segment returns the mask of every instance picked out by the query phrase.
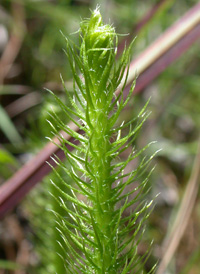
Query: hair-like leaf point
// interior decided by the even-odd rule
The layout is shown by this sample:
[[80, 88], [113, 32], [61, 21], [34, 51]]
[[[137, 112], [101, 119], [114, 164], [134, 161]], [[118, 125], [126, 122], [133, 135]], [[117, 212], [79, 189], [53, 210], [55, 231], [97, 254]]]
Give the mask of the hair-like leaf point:
[[[132, 45], [125, 50], [118, 64], [115, 60], [117, 44], [117, 36], [112, 26], [103, 24], [102, 18], [98, 6], [92, 13], [90, 18], [81, 22], [79, 31], [80, 39], [80, 48], [66, 38], [66, 52], [73, 76], [74, 96], [68, 91], [61, 75], [61, 80], [70, 105], [66, 106], [63, 101], [54, 94], [54, 98], [66, 116], [75, 123], [84, 134], [78, 133], [65, 124], [55, 112], [51, 115], [53, 119], [52, 130], [60, 142], [59, 146], [64, 152], [69, 163], [68, 167], [55, 156], [51, 159], [73, 180], [72, 186], [59, 173], [54, 167], [53, 169], [60, 183], [52, 183], [56, 191], [55, 200], [65, 213], [65, 216], [53, 210], [57, 223], [57, 228], [60, 234], [59, 244], [66, 253], [65, 263], [66, 273], [109, 274], [143, 273], [143, 258], [136, 253], [143, 234], [142, 228], [149, 215], [152, 202], [146, 202], [146, 196], [150, 188], [148, 183], [151, 172], [143, 178], [151, 158], [144, 157], [135, 169], [127, 173], [124, 169], [150, 146], [148, 145], [138, 151], [134, 148], [128, 158], [124, 161], [120, 161], [120, 155], [123, 151], [132, 146], [140, 130], [148, 115], [145, 111], [148, 103], [144, 106], [140, 113], [130, 121], [116, 126], [117, 121], [123, 109], [129, 101], [135, 86], [133, 81], [128, 97], [124, 98], [123, 91], [125, 87], [128, 75], [128, 70]], [[66, 140], [58, 130], [64, 131], [75, 139], [76, 143]], [[129, 127], [129, 132], [125, 136], [123, 130]], [[74, 147], [73, 152], [68, 146]], [[127, 217], [127, 211], [131, 212]], [[115, 94], [117, 88], [119, 93]]]

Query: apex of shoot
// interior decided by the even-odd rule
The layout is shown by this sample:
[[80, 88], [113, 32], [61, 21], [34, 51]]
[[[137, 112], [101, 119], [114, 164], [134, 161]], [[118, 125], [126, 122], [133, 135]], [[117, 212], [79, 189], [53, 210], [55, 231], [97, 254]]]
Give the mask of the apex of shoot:
[[108, 61], [114, 57], [115, 49], [115, 42], [116, 34], [114, 29], [111, 25], [103, 24], [102, 17], [98, 8], [96, 8], [92, 13], [90, 18], [83, 21], [80, 26], [80, 30], [82, 34], [81, 55], [82, 59], [86, 66], [89, 66], [89, 69], [94, 71], [99, 77], [102, 73], [104, 68]]

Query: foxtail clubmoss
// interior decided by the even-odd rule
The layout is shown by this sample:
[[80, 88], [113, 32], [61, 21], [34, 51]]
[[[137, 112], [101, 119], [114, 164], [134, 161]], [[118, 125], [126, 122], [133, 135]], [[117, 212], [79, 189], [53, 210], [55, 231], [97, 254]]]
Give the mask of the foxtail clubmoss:
[[[74, 88], [74, 96], [72, 97], [62, 80], [65, 91], [71, 104], [71, 108], [66, 106], [59, 98], [52, 93], [59, 106], [66, 114], [85, 134], [82, 135], [65, 125], [55, 113], [54, 118], [58, 128], [65, 131], [81, 144], [77, 145], [64, 139], [62, 135], [58, 134], [62, 145], [62, 149], [66, 155], [71, 167], [67, 169], [64, 163], [55, 158], [59, 165], [74, 181], [74, 186], [68, 185], [55, 169], [55, 172], [60, 180], [71, 192], [65, 193], [59, 185], [55, 185], [62, 198], [54, 195], [58, 203], [66, 212], [65, 216], [61, 216], [58, 212], [54, 212], [57, 219], [57, 228], [61, 235], [63, 240], [60, 244], [65, 252], [63, 259], [67, 273], [108, 274], [143, 273], [143, 259], [137, 253], [137, 247], [142, 235], [141, 226], [148, 217], [151, 203], [145, 201], [148, 178], [144, 179], [137, 187], [133, 184], [140, 176], [151, 159], [144, 159], [137, 167], [129, 173], [125, 173], [125, 168], [128, 163], [140, 155], [149, 145], [138, 151], [133, 150], [126, 161], [119, 161], [119, 156], [123, 151], [131, 146], [148, 115], [145, 112], [146, 104], [137, 117], [126, 123], [115, 125], [122, 110], [127, 104], [136, 84], [132, 84], [128, 97], [124, 98], [123, 90], [126, 85], [128, 74], [127, 67], [129, 63], [131, 46], [125, 50], [120, 61], [116, 63], [117, 34], [112, 26], [103, 24], [98, 7], [92, 14], [90, 19], [85, 20], [81, 23], [79, 32], [81, 42], [79, 48], [66, 38], [66, 53], [73, 74]], [[124, 216], [123, 212], [134, 205], [134, 209], [129, 216]], [[126, 136], [121, 137], [121, 130], [132, 126]], [[72, 153], [65, 144], [69, 144], [75, 149]], [[69, 201], [74, 208], [66, 206]], [[58, 130], [53, 127], [56, 135]], [[118, 89], [118, 96], [114, 93]], [[130, 184], [134, 185], [130, 191]]]

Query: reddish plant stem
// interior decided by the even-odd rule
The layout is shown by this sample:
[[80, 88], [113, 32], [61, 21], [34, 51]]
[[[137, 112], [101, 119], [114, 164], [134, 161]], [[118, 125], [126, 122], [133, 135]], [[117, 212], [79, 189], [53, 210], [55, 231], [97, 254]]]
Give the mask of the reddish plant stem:
[[[193, 30], [184, 37], [176, 44], [169, 50], [157, 60], [140, 75], [139, 76], [137, 80], [136, 85], [134, 92], [134, 93], [138, 93], [140, 92], [146, 87], [158, 76], [171, 64], [177, 59], [193, 45], [200, 37], [200, 24], [198, 24]], [[124, 91], [125, 94], [128, 93], [130, 85], [129, 84]]]
[[158, 12], [162, 9], [167, 2], [172, 1], [170, 0], [161, 0], [151, 8], [141, 20], [139, 23], [134, 26], [131, 32], [131, 35], [127, 36], [126, 39], [124, 39], [120, 42], [118, 46], [117, 57], [121, 55], [125, 47], [129, 45], [133, 39], [134, 36], [150, 21], [155, 15]]

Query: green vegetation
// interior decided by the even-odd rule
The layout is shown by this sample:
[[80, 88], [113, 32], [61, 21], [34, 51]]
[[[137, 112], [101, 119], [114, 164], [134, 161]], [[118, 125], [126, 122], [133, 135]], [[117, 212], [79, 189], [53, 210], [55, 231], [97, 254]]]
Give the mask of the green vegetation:
[[[137, 255], [137, 250], [141, 237], [141, 227], [148, 216], [151, 203], [146, 202], [145, 195], [148, 191], [147, 187], [148, 177], [134, 187], [134, 183], [139, 179], [151, 159], [143, 159], [138, 167], [127, 173], [125, 169], [127, 165], [142, 153], [148, 146], [139, 151], [133, 148], [126, 161], [119, 162], [117, 159], [123, 151], [131, 147], [142, 125], [146, 119], [145, 108], [131, 121], [115, 126], [122, 110], [127, 104], [134, 89], [135, 83], [131, 86], [128, 98], [122, 98], [128, 74], [125, 70], [129, 62], [131, 46], [124, 52], [118, 66], [115, 61], [117, 37], [113, 27], [103, 24], [98, 8], [92, 14], [90, 19], [81, 22], [80, 33], [81, 40], [80, 49], [72, 47], [66, 38], [67, 48], [66, 54], [70, 63], [74, 81], [74, 98], [65, 87], [66, 94], [71, 104], [70, 109], [55, 95], [55, 99], [65, 113], [85, 134], [81, 135], [64, 124], [57, 115], [53, 114], [55, 121], [55, 126], [51, 125], [56, 136], [59, 128], [80, 142], [80, 147], [68, 141], [59, 134], [59, 138], [70, 166], [68, 170], [60, 160], [54, 159], [59, 167], [65, 171], [75, 184], [71, 185], [63, 179], [58, 171], [53, 169], [60, 181], [55, 186], [60, 195], [52, 194], [59, 204], [65, 211], [64, 215], [59, 214], [59, 210], [53, 212], [57, 218], [56, 226], [62, 237], [60, 244], [66, 252], [63, 257], [67, 273], [107, 273], [111, 274], [122, 273], [142, 273], [142, 259]], [[122, 214], [130, 207], [134, 208], [133, 212], [127, 218]], [[121, 136], [121, 130], [130, 126], [130, 132], [125, 136]], [[76, 149], [72, 153], [66, 146], [68, 144]], [[69, 189], [69, 193], [63, 192], [62, 185]], [[125, 189], [133, 184], [131, 192]], [[68, 206], [69, 202], [74, 206], [72, 211]], [[119, 96], [113, 93], [120, 88]], [[79, 71], [82, 75], [80, 79], [78, 75]]]
[[[75, 42], [67, 44], [79, 55], [80, 39], [76, 32], [83, 17], [88, 19], [98, 3], [104, 22], [111, 23], [118, 35], [119, 53], [124, 52], [121, 42], [135, 39], [130, 59], [137, 65], [137, 57], [188, 11], [195, 5], [197, 1], [154, 0], [150, 1], [141, 0], [109, 1], [79, 1], [75, 0], [37, 1], [3, 0], [0, 4], [0, 97], [1, 101], [0, 120], [0, 185], [10, 178], [15, 177], [14, 183], [20, 180], [38, 164], [42, 167], [42, 160], [48, 149], [42, 150], [48, 141], [45, 137], [50, 136], [51, 122], [57, 133], [59, 129], [55, 116], [59, 118], [65, 126], [71, 121], [56, 101], [54, 96], [44, 90], [45, 87], [53, 91], [54, 95], [67, 107], [67, 114], [71, 109], [74, 113], [71, 117], [77, 121], [74, 115], [77, 110], [72, 106], [60, 80], [59, 74], [63, 76], [65, 86], [70, 96], [74, 96], [73, 72], [70, 68], [69, 58], [65, 58], [62, 48], [66, 49], [66, 42], [59, 30]], [[121, 135], [122, 139], [133, 131], [135, 125], [142, 122], [142, 117], [133, 121], [149, 99], [148, 109], [151, 113], [134, 140], [129, 140], [138, 152], [145, 146], [155, 140], [159, 141], [142, 153], [127, 165], [125, 172], [129, 173], [137, 168], [145, 156], [150, 159], [154, 151], [162, 148], [161, 152], [155, 156], [152, 164], [157, 166], [151, 176], [151, 190], [146, 198], [149, 202], [159, 193], [155, 207], [148, 219], [148, 223], [137, 250], [137, 259], [145, 257], [144, 273], [148, 273], [155, 264], [167, 256], [168, 264], [164, 266], [168, 273], [198, 274], [200, 266], [198, 258], [199, 250], [199, 199], [198, 184], [193, 185], [199, 178], [190, 180], [191, 174], [196, 174], [198, 170], [193, 162], [197, 152], [200, 123], [199, 68], [199, 42], [189, 46], [177, 60], [176, 57], [180, 50], [176, 50], [154, 69], [149, 68], [152, 76], [157, 71], [157, 77], [146, 84], [143, 72], [139, 75], [134, 93], [125, 107], [120, 113], [115, 128], [120, 127], [121, 123], [130, 123], [132, 128], [122, 128]], [[2, 259], [0, 269], [5, 272], [13, 273], [18, 271], [11, 267], [20, 265], [26, 273], [63, 273], [64, 262], [57, 254], [65, 258], [65, 252], [69, 247], [62, 248], [56, 241], [61, 241], [52, 212], [56, 211], [70, 220], [69, 214], [48, 192], [64, 200], [64, 195], [60, 193], [59, 187], [70, 196], [70, 190], [52, 172], [48, 177], [43, 178], [46, 167], [38, 171], [34, 171], [28, 178], [28, 186], [37, 181], [37, 185], [13, 211], [1, 220], [0, 254]], [[126, 162], [131, 151], [131, 146], [110, 162], [115, 165]], [[57, 170], [62, 177], [73, 189], [78, 187], [60, 166]], [[132, 187], [128, 185], [128, 193], [148, 176], [147, 168]], [[192, 208], [192, 214], [182, 210], [183, 218], [179, 218], [182, 200]], [[136, 208], [130, 207], [122, 213], [122, 218], [129, 218]], [[35, 160], [25, 168], [23, 174], [17, 176], [17, 171], [30, 159]], [[154, 12], [155, 7], [159, 8], [146, 23], [143, 19], [153, 7]], [[185, 231], [180, 241], [180, 227], [189, 217]], [[154, 240], [149, 258], [144, 256], [153, 238]], [[77, 153], [77, 157], [84, 158], [84, 148], [81, 152], [77, 149], [70, 153]], [[115, 66], [117, 68], [124, 58], [118, 54]], [[68, 156], [65, 162], [62, 157], [62, 164], [70, 171]], [[131, 63], [130, 74], [135, 73], [136, 68]], [[85, 112], [80, 103], [76, 99], [80, 112]], [[66, 207], [73, 211], [71, 202], [66, 202]], [[116, 142], [117, 135], [113, 135], [110, 142]], [[123, 203], [119, 202], [115, 208], [117, 211]], [[173, 61], [168, 67], [165, 62], [171, 59]], [[127, 88], [122, 95], [126, 101]], [[76, 63], [76, 77], [80, 76]], [[185, 37], [186, 44], [193, 39]], [[148, 182], [144, 190], [147, 191], [150, 186]], [[142, 82], [143, 88], [138, 91], [138, 87]], [[115, 115], [116, 106], [110, 116]], [[80, 201], [82, 201], [82, 194], [78, 194]], [[137, 264], [142, 270], [144, 264]], [[78, 249], [71, 241], [72, 248]], [[165, 68], [162, 72], [158, 72], [159, 68]], [[12, 196], [9, 205], [15, 200]], [[88, 155], [88, 164], [92, 159]], [[85, 138], [90, 136], [85, 132]], [[40, 152], [40, 157], [34, 158]], [[51, 179], [55, 185], [50, 184]], [[120, 94], [118, 89], [116, 96]], [[199, 36], [198, 30], [195, 35]], [[87, 177], [87, 182], [91, 179]]]

